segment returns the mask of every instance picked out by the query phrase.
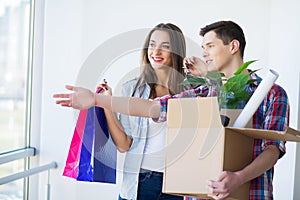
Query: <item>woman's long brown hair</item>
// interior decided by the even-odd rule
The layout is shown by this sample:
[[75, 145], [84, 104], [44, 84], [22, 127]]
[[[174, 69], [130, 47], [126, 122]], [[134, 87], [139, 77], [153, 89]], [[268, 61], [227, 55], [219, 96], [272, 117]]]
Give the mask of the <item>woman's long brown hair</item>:
[[181, 92], [184, 90], [184, 86], [179, 84], [183, 81], [184, 77], [183, 60], [186, 56], [186, 45], [184, 36], [182, 32], [176, 25], [169, 23], [161, 23], [156, 26], [151, 30], [146, 38], [143, 48], [142, 53], [141, 74], [133, 91], [132, 96], [133, 96], [139, 88], [140, 92], [140, 98], [145, 90], [146, 84], [150, 85], [150, 93], [149, 97], [157, 97], [156, 93], [155, 88], [157, 81], [157, 77], [154, 71], [148, 58], [148, 49], [151, 36], [154, 31], [159, 30], [164, 31], [168, 33], [170, 38], [171, 53], [172, 61], [172, 66], [169, 66], [172, 68], [169, 79], [168, 84], [169, 93], [173, 95]]

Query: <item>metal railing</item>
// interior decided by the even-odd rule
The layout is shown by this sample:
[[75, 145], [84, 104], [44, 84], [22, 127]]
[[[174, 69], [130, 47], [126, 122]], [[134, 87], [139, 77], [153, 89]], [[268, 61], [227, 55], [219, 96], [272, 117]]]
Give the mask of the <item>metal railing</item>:
[[[48, 181], [49, 181], [49, 173], [50, 169], [57, 168], [57, 163], [53, 161], [48, 164], [33, 168], [20, 172], [0, 178], [0, 185], [9, 183], [16, 180], [25, 178], [35, 174], [37, 174], [41, 172], [48, 171]], [[36, 149], [31, 147], [29, 148], [20, 149], [0, 154], [0, 165], [6, 163], [17, 160], [33, 156], [37, 155], [36, 154]], [[50, 199], [50, 186], [49, 182], [48, 182], [47, 187], [47, 199]]]
[[24, 158], [32, 156], [35, 156], [36, 150], [37, 149], [33, 148], [29, 147], [31, 148], [27, 148], [15, 150], [3, 153], [0, 154], [0, 165], [5, 163], [13, 161]]

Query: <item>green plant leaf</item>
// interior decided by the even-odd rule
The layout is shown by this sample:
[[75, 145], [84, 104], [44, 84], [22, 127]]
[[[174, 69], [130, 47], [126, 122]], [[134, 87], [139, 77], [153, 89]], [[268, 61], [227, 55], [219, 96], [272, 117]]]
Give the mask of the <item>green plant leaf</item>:
[[215, 72], [208, 71], [206, 77], [207, 78], [211, 80], [213, 80], [219, 82], [223, 79], [221, 78], [225, 76], [223, 73]]
[[221, 86], [220, 91], [221, 93], [222, 91], [222, 95], [219, 95], [219, 98], [218, 98], [220, 106], [223, 107], [235, 109], [240, 101], [245, 101], [249, 100], [250, 96], [250, 95], [245, 89], [247, 85], [257, 81], [256, 79], [250, 80], [249, 79], [249, 78], [251, 74], [256, 72], [258, 70], [250, 71], [252, 72], [246, 74], [242, 74], [243, 71], [252, 63], [256, 61], [257, 60], [253, 60], [251, 61], [246, 62], [233, 74], [235, 75], [230, 78], [229, 78], [225, 84]]
[[205, 78], [198, 77], [194, 76], [190, 76], [192, 77], [189, 77], [180, 83], [181, 85], [192, 84], [206, 84], [207, 80], [206, 82]]
[[225, 88], [225, 92], [228, 94], [233, 91], [236, 91], [239, 87], [238, 83], [234, 82], [228, 82], [221, 87], [224, 87]]
[[228, 102], [226, 105], [226, 108], [229, 109], [236, 109], [236, 108], [238, 104], [238, 102], [236, 101], [232, 102]]
[[261, 69], [255, 69], [257, 70], [252, 70], [250, 71], [250, 75], [260, 70]]
[[227, 88], [225, 85], [229, 84], [228, 85], [230, 86], [230, 90], [228, 89], [225, 90], [228, 92], [235, 92], [239, 91], [244, 90], [244, 89], [247, 84], [249, 78], [249, 74], [239, 74], [234, 76], [229, 79], [228, 79], [227, 83], [226, 83], [223, 85]]
[[243, 90], [242, 91], [233, 93], [230, 94], [232, 94], [230, 98], [227, 98], [225, 102], [226, 102], [226, 108], [235, 109], [237, 106], [240, 100], [241, 101], [246, 101], [250, 98], [250, 94], [247, 91]]
[[230, 78], [229, 78], [227, 82], [243, 82], [241, 83], [245, 85], [248, 80], [249, 76], [249, 74], [239, 74], [234, 76]]
[[239, 100], [243, 100], [247, 101], [250, 97], [250, 95], [247, 91], [243, 90], [239, 92], [234, 94], [234, 97]]
[[[249, 65], [258, 60], [253, 60], [244, 63], [234, 74], [234, 76], [228, 79], [225, 84], [222, 84], [222, 80], [226, 76], [222, 73], [216, 72], [208, 72], [205, 78], [201, 77], [191, 76], [184, 80], [181, 84], [200, 84], [205, 85], [209, 87], [213, 84], [216, 84], [216, 88], [219, 88], [218, 92], [217, 90], [219, 105], [221, 109], [223, 107], [235, 109], [240, 101], [246, 101], [250, 99], [250, 94], [245, 90], [246, 86], [253, 83], [257, 81], [257, 79], [253, 79], [249, 80], [250, 75], [259, 70], [250, 71], [250, 73], [242, 74], [242, 73]], [[215, 83], [210, 82], [215, 80]], [[195, 95], [198, 96], [204, 96], [202, 95]]]
[[252, 61], [248, 61], [242, 64], [242, 66], [233, 74], [236, 75], [240, 74], [246, 69], [247, 69], [248, 66], [252, 63], [258, 61], [256, 60], [250, 60]]

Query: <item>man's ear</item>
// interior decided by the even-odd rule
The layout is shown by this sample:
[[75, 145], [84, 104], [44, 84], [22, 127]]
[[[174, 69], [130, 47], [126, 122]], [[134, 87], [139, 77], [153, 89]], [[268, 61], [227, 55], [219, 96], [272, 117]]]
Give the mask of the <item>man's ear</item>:
[[240, 44], [238, 40], [232, 40], [230, 44], [231, 46], [231, 53], [234, 54], [239, 51], [239, 48]]

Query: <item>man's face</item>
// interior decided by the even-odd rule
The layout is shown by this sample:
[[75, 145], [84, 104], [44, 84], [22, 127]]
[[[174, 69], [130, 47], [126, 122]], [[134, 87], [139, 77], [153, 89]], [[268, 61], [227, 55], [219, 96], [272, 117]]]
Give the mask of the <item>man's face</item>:
[[218, 38], [217, 37], [215, 32], [213, 31], [209, 31], [204, 35], [202, 45], [203, 52], [203, 56], [205, 61], [209, 67], [209, 71], [216, 71], [224, 72], [224, 70], [230, 63], [232, 59], [232, 55], [230, 49], [231, 48], [229, 44], [228, 45], [224, 45], [222, 40]]

